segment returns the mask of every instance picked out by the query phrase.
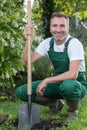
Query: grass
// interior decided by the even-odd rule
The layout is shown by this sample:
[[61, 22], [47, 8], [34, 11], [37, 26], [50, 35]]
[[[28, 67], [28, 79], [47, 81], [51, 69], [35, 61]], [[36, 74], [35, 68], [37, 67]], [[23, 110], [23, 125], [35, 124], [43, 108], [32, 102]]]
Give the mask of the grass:
[[[13, 121], [17, 119], [19, 115], [18, 110], [19, 112], [19, 105], [24, 102], [22, 102], [18, 100], [16, 102], [10, 101], [8, 101], [0, 102], [0, 121], [1, 123], [3, 117], [3, 119], [6, 118], [6, 119], [3, 124], [0, 125], [0, 130], [19, 130], [19, 128], [13, 126], [12, 123], [15, 122]], [[79, 120], [75, 122], [69, 124], [69, 125], [66, 129], [66, 127], [59, 128], [57, 129], [64, 130], [87, 130], [87, 95], [80, 101], [79, 110]], [[48, 119], [48, 120], [52, 118], [54, 118], [59, 119], [59, 120], [64, 122], [66, 121], [67, 111], [66, 112], [67, 107], [65, 103], [65, 105], [62, 110], [63, 111], [61, 111], [57, 114], [56, 115], [52, 115], [52, 116], [48, 114], [48, 107], [45, 107], [41, 106], [41, 111], [40, 118], [43, 119]], [[55, 129], [50, 129], [53, 130]], [[7, 117], [4, 117], [5, 116]]]

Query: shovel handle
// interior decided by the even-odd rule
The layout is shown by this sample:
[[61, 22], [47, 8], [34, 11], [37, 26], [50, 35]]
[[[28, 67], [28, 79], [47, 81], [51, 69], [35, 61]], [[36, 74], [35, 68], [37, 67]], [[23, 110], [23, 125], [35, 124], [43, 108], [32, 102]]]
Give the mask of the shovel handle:
[[[28, 95], [31, 95], [32, 93], [32, 84], [31, 86], [32, 82], [31, 69], [31, 37], [32, 36], [28, 35], [28, 70], [27, 75], [28, 73], [28, 80], [27, 78], [28, 82], [28, 86], [27, 91]], [[27, 2], [27, 9], [28, 21], [28, 25], [31, 26], [31, 1], [29, 0]]]

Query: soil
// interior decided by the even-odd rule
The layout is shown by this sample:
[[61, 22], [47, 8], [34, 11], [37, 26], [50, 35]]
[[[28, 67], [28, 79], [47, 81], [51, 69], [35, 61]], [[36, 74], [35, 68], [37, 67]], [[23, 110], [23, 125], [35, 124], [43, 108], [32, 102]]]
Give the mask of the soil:
[[[64, 126], [67, 127], [67, 124], [65, 124], [58, 119], [50, 119], [46, 120], [48, 119], [44, 119], [39, 122], [41, 123], [34, 124], [31, 129], [32, 130], [50, 130], [52, 128], [53, 130], [57, 130], [55, 129], [60, 128]], [[18, 117], [17, 119], [9, 120], [9, 115], [7, 114], [2, 113], [4, 114], [0, 114], [0, 126], [3, 125], [9, 125], [14, 127], [18, 127]], [[8, 98], [1, 99], [0, 97], [0, 103], [2, 100], [6, 100], [7, 99], [8, 101]], [[5, 97], [8, 97], [6, 96], [11, 94], [10, 93], [6, 94]]]
[[67, 127], [67, 124], [65, 124], [62, 122], [61, 122], [57, 119], [52, 119], [48, 120], [43, 120], [39, 123], [36, 124], [32, 126], [31, 130], [50, 130], [51, 128], [55, 130], [58, 128], [60, 128], [64, 126]]
[[[52, 119], [48, 120], [44, 119], [45, 120], [41, 120], [40, 123], [34, 124], [31, 129], [32, 130], [50, 130], [52, 128], [53, 130], [57, 130], [55, 129], [60, 128], [64, 126], [65, 127], [69, 126], [66, 124], [65, 124], [57, 119]], [[9, 116], [7, 115], [0, 115], [0, 125], [6, 124], [5, 123]], [[16, 119], [12, 121], [9, 121], [9, 125], [11, 125], [15, 127], [18, 127], [18, 119]]]
[[0, 126], [2, 124], [7, 120], [8, 116], [7, 114], [0, 114]]

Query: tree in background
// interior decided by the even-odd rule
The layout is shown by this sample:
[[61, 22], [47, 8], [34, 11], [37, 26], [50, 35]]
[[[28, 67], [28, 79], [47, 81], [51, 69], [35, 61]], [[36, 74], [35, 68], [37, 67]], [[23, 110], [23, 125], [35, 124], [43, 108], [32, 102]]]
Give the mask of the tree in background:
[[23, 33], [23, 29], [24, 23], [23, 19], [25, 18], [24, 7], [24, 0], [13, 0], [15, 1], [9, 0], [0, 0], [0, 87], [10, 87], [15, 86], [13, 77], [15, 76], [18, 71], [24, 70], [22, 63], [21, 57], [22, 55], [23, 46], [24, 42]]
[[[49, 1], [45, 0], [35, 0], [34, 3], [32, 11], [33, 12], [32, 19], [34, 23], [36, 32], [36, 36], [39, 36], [43, 41], [43, 39], [48, 37], [51, 36], [50, 33], [49, 27], [50, 23], [49, 25], [50, 18], [53, 12], [58, 12], [63, 13], [68, 15], [70, 19], [70, 33], [74, 36], [80, 39], [84, 45], [85, 51], [86, 56], [87, 54], [87, 32], [86, 34], [87, 30], [87, 29], [82, 26], [81, 22], [83, 21], [83, 24], [85, 21], [87, 26], [87, 0], [67, 0], [69, 1], [63, 0], [47, 0]], [[44, 66], [43, 64], [42, 70], [41, 72], [44, 70]], [[46, 68], [46, 71], [43, 72], [49, 73]], [[79, 20], [78, 25], [77, 24], [77, 19]], [[46, 60], [44, 58], [44, 64]], [[40, 75], [39, 77], [41, 77], [41, 73]], [[35, 47], [38, 45], [36, 44], [35, 44], [36, 46]], [[48, 66], [47, 64], [45, 67]], [[39, 71], [39, 70], [40, 69], [36, 70]], [[49, 70], [48, 68], [49, 72], [51, 69]]]
[[[22, 62], [22, 49], [23, 51], [25, 41], [23, 37], [23, 29], [25, 22], [23, 21], [27, 18], [25, 18], [24, 5], [24, 0], [13, 0], [15, 1], [7, 0], [9, 1], [5, 0], [2, 1], [0, 0], [0, 87], [10, 87], [15, 85], [14, 82], [14, 77], [16, 74], [16, 84], [17, 82], [17, 73], [24, 70], [24, 68]], [[34, 3], [32, 10], [32, 21], [33, 21], [36, 32], [33, 42], [32, 46], [34, 50], [40, 41], [44, 38], [46, 38], [50, 36], [49, 25], [50, 18], [53, 12], [62, 12], [70, 16], [70, 29], [74, 35], [80, 36], [79, 37], [84, 43], [86, 49], [84, 50], [87, 50], [86, 44], [87, 38], [86, 32], [84, 33], [84, 30], [81, 24], [77, 27], [76, 26], [76, 17], [77, 17], [84, 23], [85, 19], [87, 22], [87, 9], [86, 4], [87, 6], [87, 1], [85, 0], [67, 0], [69, 1], [64, 0], [58, 1], [60, 0], [35, 0]], [[48, 76], [48, 73], [51, 74], [51, 66], [49, 69], [49, 65], [50, 61], [46, 62], [45, 58], [44, 57], [44, 62], [41, 61], [37, 61], [41, 63], [35, 63], [37, 64], [32, 66], [32, 70], [34, 77], [34, 79], [41, 78], [42, 80], [44, 76]], [[84, 35], [85, 33], [84, 38], [83, 37], [83, 33]], [[44, 71], [44, 66], [45, 66], [45, 70]], [[42, 63], [45, 63], [45, 65], [44, 64]], [[40, 74], [39, 72], [40, 69]], [[42, 75], [43, 72], [43, 77]]]
[[33, 14], [33, 20], [35, 24], [35, 25], [39, 25], [36, 27], [37, 34], [40, 35], [42, 34], [43, 36], [43, 38], [45, 38], [52, 35], [50, 34], [49, 30], [48, 32], [49, 28], [50, 18], [52, 14], [54, 11], [54, 0], [35, 0], [34, 3], [32, 10]]
[[[73, 27], [75, 28], [76, 26], [76, 20], [75, 20], [77, 16], [80, 20], [87, 18], [87, 0], [67, 0], [69, 1], [63, 0], [47, 0], [49, 1], [45, 0], [36, 0], [34, 1], [33, 10], [33, 19], [36, 26], [37, 35], [40, 34], [38, 35], [42, 34], [42, 37], [45, 38], [49, 37], [50, 36], [49, 23], [50, 18], [53, 12], [59, 12], [67, 14], [70, 18], [70, 26], [71, 30], [74, 30]], [[43, 35], [42, 33], [43, 31]]]

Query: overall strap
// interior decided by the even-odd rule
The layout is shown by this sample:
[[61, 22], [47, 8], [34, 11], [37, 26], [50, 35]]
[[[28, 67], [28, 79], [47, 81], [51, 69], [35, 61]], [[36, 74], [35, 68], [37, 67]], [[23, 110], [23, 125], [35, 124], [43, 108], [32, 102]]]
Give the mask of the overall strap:
[[64, 50], [67, 50], [68, 45], [70, 41], [73, 37], [71, 37], [66, 41]]
[[50, 48], [53, 48], [54, 42], [54, 38], [52, 37], [50, 41]]
[[[73, 37], [70, 37], [65, 44], [65, 46], [64, 50], [68, 50], [67, 49], [69, 42]], [[51, 38], [50, 43], [50, 48], [53, 48], [54, 42], [54, 38]]]

